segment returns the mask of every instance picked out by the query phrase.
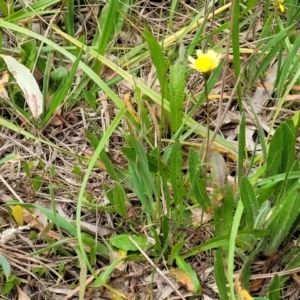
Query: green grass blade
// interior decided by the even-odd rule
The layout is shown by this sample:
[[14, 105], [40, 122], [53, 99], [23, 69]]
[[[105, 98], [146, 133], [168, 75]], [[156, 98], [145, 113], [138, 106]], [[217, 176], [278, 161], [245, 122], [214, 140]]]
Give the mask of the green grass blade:
[[183, 215], [184, 207], [183, 196], [184, 198], [185, 191], [183, 183], [182, 165], [183, 165], [182, 151], [181, 144], [178, 142], [174, 142], [176, 143], [172, 146], [172, 150], [170, 160], [171, 181], [173, 192], [173, 197], [175, 205], [176, 217], [176, 222], [178, 222], [178, 227], [181, 224]]
[[120, 110], [111, 123], [106, 132], [103, 136], [96, 150], [95, 151], [84, 176], [81, 187], [79, 192], [77, 205], [76, 216], [76, 228], [79, 246], [81, 252], [89, 270], [94, 275], [96, 280], [102, 284], [111, 291], [113, 289], [101, 281], [95, 273], [94, 269], [92, 268], [90, 264], [86, 253], [84, 247], [82, 236], [80, 222], [81, 224], [81, 212], [82, 206], [87, 184], [91, 173], [94, 166], [101, 152], [118, 125], [123, 118], [124, 117], [125, 109]]
[[[99, 157], [102, 163], [104, 164], [106, 172], [107, 172], [112, 179], [116, 181], [119, 180], [118, 176], [113, 165], [106, 152], [103, 150], [101, 152]], [[95, 149], [96, 149], [99, 143], [99, 139], [92, 133], [88, 131], [86, 131], [86, 136], [87, 138], [94, 148]]]
[[268, 287], [268, 296], [269, 300], [279, 300], [280, 298], [280, 279], [278, 275], [275, 275]]
[[[102, 55], [104, 54], [108, 43], [112, 34], [114, 35], [115, 34], [114, 27], [115, 23], [115, 19], [117, 12], [118, 5], [119, 1], [117, 0], [112, 0], [108, 2], [108, 6], [104, 7], [102, 11], [99, 19], [100, 33], [96, 33], [93, 43], [97, 48], [97, 52]], [[97, 60], [93, 69], [93, 71], [98, 75], [101, 69], [101, 61]]]
[[86, 286], [87, 274], [87, 267], [84, 259], [81, 252], [75, 246], [75, 248], [78, 258], [80, 268], [79, 283], [79, 300], [84, 300]]
[[[282, 30], [276, 35], [272, 38], [270, 40], [265, 46], [259, 55], [256, 56], [255, 64], [260, 66], [255, 74], [253, 78], [251, 78], [251, 83], [253, 86], [253, 84], [262, 74], [262, 73], [266, 67], [274, 57], [276, 53], [277, 53], [279, 49], [279, 45], [284, 41], [289, 31], [293, 30], [293, 29], [295, 25], [294, 24]], [[269, 52], [264, 59], [263, 56], [268, 52]]]
[[62, 87], [57, 91], [51, 100], [51, 104], [46, 112], [45, 116], [43, 120], [43, 126], [45, 126], [48, 122], [52, 116], [55, 111], [62, 105], [65, 100], [67, 93], [71, 90], [73, 83], [74, 77], [76, 72], [83, 53], [82, 48], [76, 59], [68, 76], [66, 81]]
[[244, 209], [243, 204], [241, 200], [239, 200], [235, 213], [232, 224], [229, 243], [228, 256], [227, 262], [228, 268], [227, 276], [229, 285], [230, 294], [230, 298], [231, 300], [235, 300], [234, 289], [234, 275], [233, 277], [234, 272], [235, 260], [234, 262], [235, 245], [235, 241], [237, 236], [238, 228], [239, 228]]
[[132, 162], [129, 162], [128, 166], [130, 175], [131, 175], [133, 182], [134, 190], [138, 197], [145, 211], [149, 216], [153, 216], [154, 214], [154, 207], [152, 203], [145, 195], [143, 189], [141, 185], [140, 179], [135, 169], [135, 167]]
[[171, 100], [170, 99], [169, 87], [167, 83], [166, 73], [168, 69], [161, 46], [160, 45], [155, 39], [151, 32], [147, 29], [145, 29], [144, 34], [146, 40], [148, 44], [149, 50], [150, 51], [154, 66], [155, 66], [157, 74], [157, 77], [161, 87], [162, 97], [162, 98], [166, 98], [167, 100]]
[[65, 24], [66, 28], [66, 31], [70, 36], [75, 37], [75, 29], [74, 18], [75, 14], [74, 5], [74, 0], [67, 0], [67, 11], [64, 15]]
[[241, 178], [242, 180], [244, 165], [244, 159], [246, 150], [246, 124], [245, 115], [243, 112], [241, 119], [239, 131], [238, 140], [238, 157], [237, 168], [238, 184], [240, 184]]
[[3, 16], [6, 17], [9, 15], [9, 11], [7, 2], [3, 0], [0, 0], [0, 10]]
[[191, 191], [202, 209], [206, 211], [211, 205], [211, 203], [206, 191], [206, 186], [203, 177], [200, 159], [199, 158], [199, 154], [192, 148], [191, 147], [188, 160], [189, 166], [189, 176], [191, 184]]
[[300, 46], [300, 36], [298, 36], [293, 44], [293, 45], [288, 54], [280, 71], [279, 70], [280, 77], [277, 86], [277, 97], [280, 98], [284, 94], [286, 87], [285, 83], [289, 77], [291, 80], [291, 76], [294, 76], [295, 72], [295, 70], [299, 68], [299, 60], [297, 64], [295, 64], [295, 59], [297, 56]]
[[240, 18], [240, 2], [239, 0], [235, 0], [234, 2], [233, 0], [233, 5], [231, 15], [233, 27], [232, 25], [232, 45], [233, 53], [234, 69], [236, 81], [238, 81], [237, 86], [237, 94], [239, 109], [241, 113], [243, 111], [242, 100], [242, 91], [240, 77], [240, 64], [241, 66], [240, 57], [240, 40], [239, 42], [240, 30], [239, 26]]
[[31, 16], [34, 16], [45, 13], [57, 12], [52, 10], [47, 12], [46, 8], [50, 6], [54, 6], [56, 3], [61, 2], [58, 0], [42, 0], [36, 2], [32, 4], [29, 11], [27, 7], [21, 9], [15, 12], [12, 12], [12, 14], [8, 15], [4, 18], [4, 21], [13, 22], [17, 22], [18, 20], [25, 19]]
[[223, 300], [227, 300], [229, 299], [228, 295], [227, 280], [224, 270], [224, 265], [222, 252], [218, 250], [216, 250], [215, 253], [214, 270], [214, 274], [219, 293], [221, 299]]

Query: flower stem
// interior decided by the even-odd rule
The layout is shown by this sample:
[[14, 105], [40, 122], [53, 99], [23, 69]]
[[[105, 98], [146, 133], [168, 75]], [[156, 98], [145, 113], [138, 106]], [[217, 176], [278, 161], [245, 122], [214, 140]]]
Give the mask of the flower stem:
[[207, 76], [204, 76], [204, 90], [206, 99], [207, 109], [207, 127], [206, 142], [206, 146], [204, 154], [204, 172], [205, 184], [207, 180], [208, 168], [208, 164], [209, 158], [208, 153], [209, 155], [210, 137], [209, 138], [210, 132], [210, 112], [209, 101], [207, 84], [207, 80], [208, 80]]

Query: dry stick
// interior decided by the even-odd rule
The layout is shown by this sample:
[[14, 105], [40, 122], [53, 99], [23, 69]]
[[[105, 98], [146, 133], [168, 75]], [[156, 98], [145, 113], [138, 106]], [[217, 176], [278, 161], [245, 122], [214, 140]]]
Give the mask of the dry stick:
[[210, 146], [211, 146], [225, 118], [227, 112], [229, 108], [229, 104], [231, 104], [236, 87], [237, 89], [237, 85], [236, 83], [235, 88], [231, 95], [223, 115], [222, 114], [223, 97], [224, 93], [225, 85], [225, 80], [227, 72], [227, 68], [229, 60], [229, 53], [231, 42], [230, 35], [231, 37], [231, 32], [233, 24], [233, 21], [231, 20], [229, 35], [225, 51], [223, 71], [222, 73], [221, 88], [221, 92], [218, 111], [218, 122], [215, 129], [212, 137], [211, 140]]
[[180, 293], [170, 280], [166, 277], [160, 269], [158, 269], [152, 261], [140, 247], [131, 237], [129, 237], [131, 241], [137, 248], [146, 259], [156, 270], [167, 282], [174, 290], [181, 299], [185, 300], [184, 296]]
[[[220, 119], [218, 116], [218, 120], [219, 119], [212, 136], [210, 142], [209, 148], [211, 148], [211, 147], [218, 132], [222, 125], [228, 111], [233, 99], [233, 97], [236, 91], [239, 80], [241, 75], [239, 75], [239, 76], [232, 91], [226, 106], [224, 111], [222, 115], [221, 114], [221, 112], [220, 108], [222, 104], [221, 105], [220, 103], [218, 115], [219, 113], [221, 116]], [[223, 94], [222, 89], [225, 87], [223, 86], [221, 88], [221, 97], [223, 101]], [[223, 82], [221, 83], [223, 84]]]
[[4, 184], [16, 198], [19, 202], [24, 203], [23, 201], [13, 189], [2, 176], [3, 175], [0, 175], [0, 179]]
[[[203, 21], [208, 20], [212, 18], [217, 15], [226, 10], [232, 6], [232, 2], [230, 2], [225, 5], [211, 13], [205, 18], [205, 17], [200, 18], [190, 29], [189, 32], [191, 32], [198, 28], [199, 24], [201, 24]], [[164, 48], [168, 46], [178, 39], [185, 31], [186, 30], [188, 26], [181, 29], [175, 33], [163, 40], [163, 42], [160, 42], [161, 46], [162, 44]]]

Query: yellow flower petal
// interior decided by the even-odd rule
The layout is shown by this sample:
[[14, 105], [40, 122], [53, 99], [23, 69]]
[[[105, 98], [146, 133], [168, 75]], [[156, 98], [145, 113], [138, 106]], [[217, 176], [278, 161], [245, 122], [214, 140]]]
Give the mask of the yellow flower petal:
[[212, 50], [208, 50], [208, 52], [204, 54], [201, 50], [197, 50], [196, 52], [197, 56], [196, 60], [191, 57], [188, 58], [191, 67], [205, 74], [210, 73], [219, 65], [221, 57], [220, 54], [219, 54]]
[[273, 2], [273, 4], [275, 8], [279, 13], [283, 13], [285, 10], [285, 8], [283, 4], [284, 2], [284, 0], [277, 0]]
[[284, 12], [284, 6], [281, 4], [279, 4], [279, 8], [281, 12]]

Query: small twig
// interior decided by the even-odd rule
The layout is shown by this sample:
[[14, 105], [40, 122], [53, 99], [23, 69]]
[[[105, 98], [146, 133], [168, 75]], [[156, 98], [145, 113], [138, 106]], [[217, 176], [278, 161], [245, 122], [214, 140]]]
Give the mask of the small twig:
[[4, 184], [16, 198], [19, 202], [24, 203], [24, 202], [13, 189], [2, 176], [3, 175], [0, 175], [0, 179]]

